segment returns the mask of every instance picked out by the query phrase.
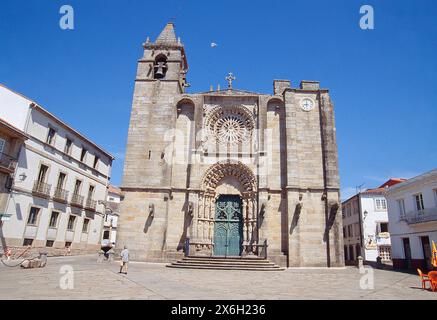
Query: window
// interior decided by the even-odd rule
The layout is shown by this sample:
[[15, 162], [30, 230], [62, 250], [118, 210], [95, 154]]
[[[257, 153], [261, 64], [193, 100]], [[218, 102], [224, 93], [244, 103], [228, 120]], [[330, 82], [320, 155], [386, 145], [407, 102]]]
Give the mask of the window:
[[3, 153], [5, 145], [5, 140], [0, 138], [0, 153]]
[[94, 158], [93, 168], [96, 169], [97, 169], [97, 167], [99, 162], [99, 158], [100, 157], [96, 156]]
[[66, 174], [61, 172], [60, 171], [59, 175], [56, 188], [59, 190], [63, 189], [64, 187], [66, 176]]
[[346, 208], [347, 216], [348, 217], [352, 216], [351, 215], [351, 207], [349, 203]]
[[85, 148], [82, 148], [80, 160], [82, 162], [84, 162], [86, 157], [87, 151]]
[[83, 225], [82, 232], [87, 233], [89, 228], [89, 223], [90, 219], [84, 219]]
[[89, 187], [88, 195], [88, 199], [92, 199], [94, 192], [95, 187], [91, 185]]
[[72, 231], [74, 230], [74, 228], [76, 217], [74, 216], [70, 216], [68, 221], [67, 230]]
[[35, 225], [37, 224], [37, 220], [40, 209], [36, 207], [31, 207], [27, 222], [28, 225]]
[[346, 229], [347, 228], [343, 227], [343, 238], [346, 238], [347, 237], [346, 233]]
[[64, 147], [64, 152], [69, 155], [71, 154], [72, 148], [72, 140], [68, 138], [66, 140], [65, 149]]
[[417, 211], [421, 211], [424, 210], [424, 205], [423, 196], [420, 192], [420, 194], [414, 195], [415, 203], [416, 203], [416, 207]]
[[348, 261], [349, 260], [348, 253], [348, 248], [345, 244], [344, 246], [344, 255], [345, 261]]
[[353, 237], [353, 232], [352, 225], [349, 225], [348, 228], [348, 234], [350, 238]]
[[54, 143], [55, 138], [56, 130], [50, 127], [49, 130], [46, 141], [47, 144], [53, 145]]
[[388, 223], [380, 223], [380, 233], [387, 232], [388, 232]]
[[109, 201], [115, 201], [115, 198], [113, 197], [109, 197]]
[[72, 244], [72, 242], [65, 242], [65, 248], [70, 248]]
[[78, 180], [76, 180], [74, 188], [74, 193], [72, 194], [76, 195], [79, 195], [82, 181]]
[[355, 234], [357, 237], [360, 233], [360, 227], [359, 223], [356, 223], [355, 226]]
[[46, 247], [53, 247], [54, 243], [54, 241], [52, 240], [47, 240], [46, 243]]
[[32, 246], [33, 242], [33, 239], [25, 238], [23, 242], [23, 246]]
[[388, 209], [387, 208], [386, 199], [381, 198], [379, 199], [375, 199], [375, 209], [379, 211], [384, 210]]
[[387, 246], [383, 246], [379, 247], [379, 255], [383, 261], [387, 261], [391, 260], [391, 247]]
[[405, 217], [405, 204], [404, 199], [400, 199], [396, 201], [398, 202], [397, 203], [399, 211], [399, 217], [401, 218]]
[[56, 228], [57, 226], [58, 219], [59, 215], [59, 212], [53, 211], [50, 218], [49, 227], [52, 228]]
[[46, 177], [48, 170], [48, 166], [45, 165], [41, 165], [40, 168], [38, 176], [38, 183], [44, 183], [46, 179]]
[[358, 207], [356, 202], [354, 202], [353, 207], [353, 215], [357, 215], [358, 213]]
[[108, 240], [110, 236], [110, 232], [108, 231], [104, 231], [103, 238], [104, 240]]

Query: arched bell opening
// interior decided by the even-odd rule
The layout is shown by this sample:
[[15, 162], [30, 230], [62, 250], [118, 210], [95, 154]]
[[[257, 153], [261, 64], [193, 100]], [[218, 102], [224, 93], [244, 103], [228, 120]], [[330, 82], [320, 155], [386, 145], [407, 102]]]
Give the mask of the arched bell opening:
[[154, 63], [154, 69], [153, 67], [154, 75], [154, 79], [160, 80], [165, 78], [168, 68], [167, 61], [167, 57], [163, 54], [161, 54], [157, 56]]

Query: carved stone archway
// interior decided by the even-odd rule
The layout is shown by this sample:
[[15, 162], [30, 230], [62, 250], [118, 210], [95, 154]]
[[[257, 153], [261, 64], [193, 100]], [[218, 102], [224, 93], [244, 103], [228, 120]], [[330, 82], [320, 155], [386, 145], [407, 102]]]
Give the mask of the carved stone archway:
[[230, 194], [238, 195], [241, 197], [243, 206], [242, 211], [243, 233], [243, 246], [242, 250], [243, 254], [251, 254], [255, 253], [258, 240], [258, 234], [257, 199], [256, 195], [257, 191], [257, 181], [256, 177], [250, 168], [242, 163], [237, 161], [226, 160], [215, 164], [205, 171], [201, 184], [201, 190], [199, 197], [197, 212], [193, 220], [192, 239], [191, 243], [195, 244], [195, 250], [197, 254], [211, 254], [213, 247], [215, 215], [215, 206], [217, 198], [221, 195]]

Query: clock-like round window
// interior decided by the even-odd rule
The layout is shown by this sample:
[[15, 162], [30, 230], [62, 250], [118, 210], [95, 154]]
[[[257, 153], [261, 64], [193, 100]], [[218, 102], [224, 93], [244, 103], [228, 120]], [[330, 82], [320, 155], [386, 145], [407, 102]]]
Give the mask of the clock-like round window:
[[218, 139], [221, 143], [234, 145], [240, 142], [246, 141], [248, 137], [248, 131], [246, 127], [244, 119], [237, 115], [226, 115], [218, 120], [215, 127], [215, 134]]
[[234, 107], [216, 107], [210, 112], [206, 122], [206, 126], [209, 130], [209, 134], [215, 137], [216, 141], [224, 145], [235, 145], [241, 143], [250, 141], [255, 124], [252, 113], [246, 108], [241, 106], [236, 106]]

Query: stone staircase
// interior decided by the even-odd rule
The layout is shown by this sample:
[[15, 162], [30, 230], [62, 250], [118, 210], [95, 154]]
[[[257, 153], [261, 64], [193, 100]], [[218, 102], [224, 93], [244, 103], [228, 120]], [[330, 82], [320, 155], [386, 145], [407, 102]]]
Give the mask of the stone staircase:
[[283, 271], [285, 269], [266, 259], [257, 257], [209, 257], [203, 257], [199, 256], [197, 257], [192, 256], [188, 257], [185, 257], [166, 266], [170, 268], [193, 269], [227, 270], [261, 271]]

